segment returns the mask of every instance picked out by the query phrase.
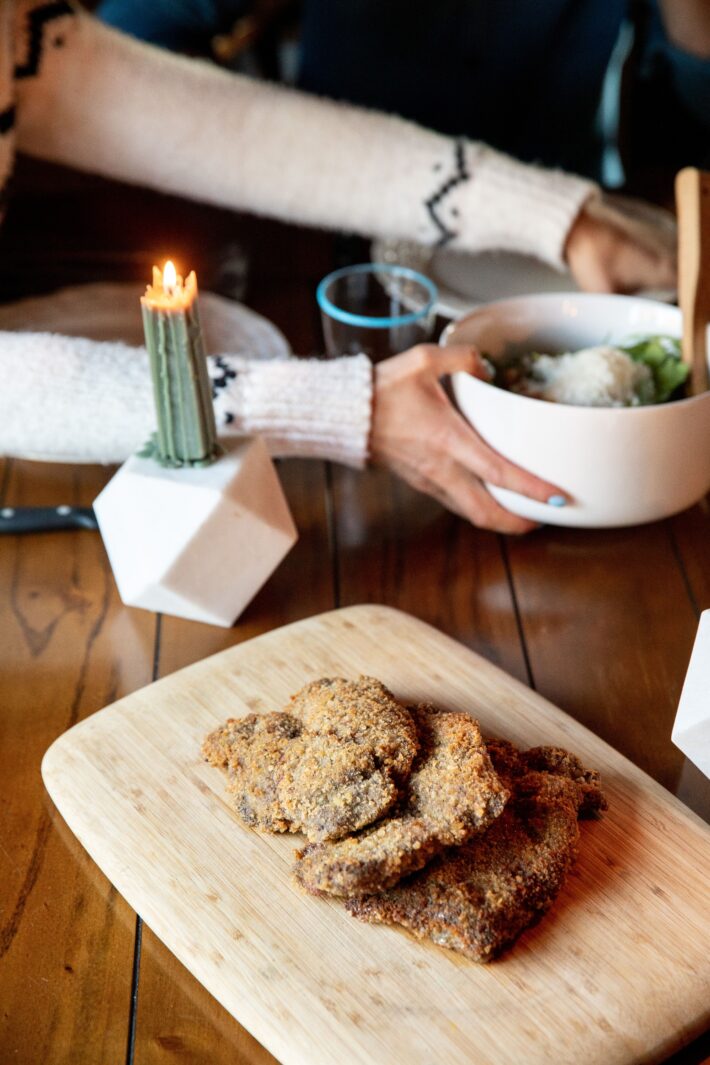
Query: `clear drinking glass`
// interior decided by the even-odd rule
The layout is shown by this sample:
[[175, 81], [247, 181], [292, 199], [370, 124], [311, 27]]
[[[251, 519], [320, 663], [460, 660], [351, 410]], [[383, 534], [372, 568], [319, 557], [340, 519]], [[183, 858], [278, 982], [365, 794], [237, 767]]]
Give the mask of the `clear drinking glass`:
[[375, 363], [431, 338], [435, 319], [435, 306], [438, 296], [437, 288], [429, 278], [409, 268], [392, 264], [368, 263], [342, 268], [326, 276], [317, 288], [317, 300], [320, 307], [327, 355], [331, 357], [364, 353]]

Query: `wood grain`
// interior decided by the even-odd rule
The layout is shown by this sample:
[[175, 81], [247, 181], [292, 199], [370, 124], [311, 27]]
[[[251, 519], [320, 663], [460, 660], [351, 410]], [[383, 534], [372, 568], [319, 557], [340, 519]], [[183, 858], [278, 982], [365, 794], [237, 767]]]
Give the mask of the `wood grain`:
[[[707, 498], [698, 505], [673, 518], [669, 523], [672, 544], [681, 569], [695, 616], [699, 619], [700, 612], [710, 607], [710, 574], [707, 545], [710, 541], [710, 502]], [[690, 760], [686, 759], [674, 790], [675, 794], [694, 810], [710, 821], [710, 784], [707, 778]], [[710, 1062], [710, 1039], [709, 1035], [707, 1059]]]
[[[285, 1065], [397, 1061], [454, 1063], [557, 1062], [584, 1060], [588, 1065], [658, 1060], [703, 1027], [710, 1015], [707, 890], [710, 873], [710, 830], [667, 792], [598, 738], [496, 667], [419, 621], [379, 606], [361, 606], [312, 618], [238, 646], [139, 691], [73, 729], [54, 744], [43, 761], [44, 781], [66, 820], [101, 867], [176, 955]], [[404, 700], [427, 700], [476, 713], [486, 732], [506, 735], [518, 743], [553, 742], [569, 747], [602, 771], [611, 809], [600, 822], [585, 826], [581, 860], [555, 911], [499, 963], [484, 967], [390, 929], [356, 924], [337, 903], [300, 896], [289, 879], [294, 839], [259, 834], [240, 827], [225, 800], [223, 778], [196, 755], [202, 735], [227, 715], [280, 706], [303, 681], [320, 674], [356, 675], [363, 668], [379, 676]]]
[[[297, 544], [231, 631], [163, 617], [156, 657], [156, 675], [165, 676], [196, 661], [277, 626], [334, 607], [331, 553], [327, 535], [323, 463], [292, 461], [279, 463], [278, 469], [300, 534]], [[148, 928], [144, 928], [138, 987], [139, 1004], [136, 1017], [134, 1047], [135, 1059], [143, 1065], [163, 1065], [179, 1054], [216, 1065], [238, 1062], [263, 1065], [274, 1060], [205, 990]], [[331, 268], [330, 236], [310, 234], [304, 239], [303, 231], [274, 226], [266, 231], [240, 220], [240, 242], [247, 251], [255, 284], [249, 304], [281, 328], [297, 353], [310, 355], [317, 349], [316, 314], [303, 312], [312, 304], [317, 279]], [[296, 277], [290, 265], [295, 261], [302, 265]]]
[[[111, 904], [111, 888], [57, 816], [53, 817], [44, 860], [30, 864], [40, 811], [53, 809], [41, 796], [38, 765], [42, 749], [65, 725], [82, 675], [88, 682], [78, 700], [81, 715], [114, 695], [95, 696], [101, 677], [117, 694], [149, 680], [152, 658], [164, 673], [216, 649], [206, 627], [168, 628], [157, 646], [154, 619], [111, 602], [86, 667], [86, 635], [105, 594], [106, 572], [93, 555], [83, 558], [88, 533], [62, 534], [49, 538], [1, 538], [0, 667], [11, 682], [3, 688], [0, 753], [0, 850], [9, 831], [8, 854], [0, 854], [1, 905], [15, 904], [18, 878], [39, 869], [13, 945], [0, 961], [0, 1061], [71, 1061], [72, 1065], [124, 1061], [129, 1019], [126, 996], [134, 914], [119, 897]], [[539, 683], [595, 729], [597, 720], [615, 743], [615, 720], [605, 696], [604, 671], [593, 655], [607, 648], [600, 627], [623, 632], [633, 630], [633, 588], [646, 581], [642, 614], [653, 648], [669, 626], [665, 614], [669, 584], [647, 566], [668, 566], [668, 554], [633, 549], [633, 531], [617, 557], [602, 535], [583, 534], [578, 548], [558, 575], [559, 553], [539, 547], [540, 533], [521, 570], [515, 549], [511, 554], [529, 646], [521, 642], [500, 539], [457, 522], [420, 497], [401, 498], [395, 481], [348, 474], [348, 496], [335, 491], [342, 594], [348, 603], [381, 598], [426, 617], [524, 679], [526, 653]], [[238, 243], [249, 259], [246, 302], [278, 323], [299, 353], [317, 351], [313, 294], [316, 280], [334, 266], [330, 237], [241, 216], [21, 159], [17, 168], [14, 203], [0, 234], [0, 294], [23, 296], [79, 281], [130, 280], [142, 284], [152, 263], [173, 253], [196, 265], [203, 287], [235, 296], [222, 267]], [[137, 995], [136, 1062], [200, 1060], [222, 1063], [270, 1060], [147, 930]], [[700, 811], [708, 783], [686, 761], [678, 777], [665, 716], [649, 710], [630, 725], [621, 690], [613, 701], [622, 745], [644, 755], [644, 733], [654, 754], [646, 763]], [[671, 522], [690, 607], [710, 604], [707, 503]], [[43, 653], [29, 656], [11, 609], [9, 588], [30, 589], [41, 602], [73, 602], [78, 578], [89, 605], [62, 618]], [[62, 502], [75, 487], [77, 502], [89, 502], [81, 471], [22, 464], [10, 484], [14, 503]], [[242, 622], [250, 632], [308, 612], [309, 594], [291, 571], [273, 600], [266, 596]], [[629, 648], [616, 644], [612, 682], [627, 679], [633, 710], [643, 709], [633, 670], [643, 652], [634, 636]], [[316, 539], [323, 573], [331, 567], [322, 505], [311, 510], [301, 536]], [[672, 1060], [697, 1065], [708, 1057], [707, 1038]], [[600, 610], [598, 551], [607, 567], [604, 608]], [[683, 669], [675, 652], [664, 652], [662, 671]], [[682, 597], [673, 581], [671, 616], [682, 615]], [[366, 538], [353, 546], [343, 533], [354, 524]], [[563, 593], [574, 564], [576, 597]], [[32, 747], [21, 767], [13, 767], [24, 744]], [[552, 676], [557, 652], [561, 674], [558, 686]], [[222, 645], [244, 635], [240, 625]], [[642, 692], [660, 692], [659, 678]], [[65, 971], [63, 955], [69, 943], [72, 953]], [[558, 613], [551, 605], [563, 592]], [[626, 592], [614, 596], [617, 580]], [[663, 777], [667, 756], [673, 769]]]
[[[163, 677], [198, 660], [260, 634], [281, 624], [332, 608], [333, 604], [328, 549], [325, 533], [323, 464], [301, 461], [281, 464], [281, 476], [300, 534], [300, 540], [233, 629], [225, 630], [168, 617], [162, 619], [159, 661], [159, 673]], [[144, 928], [139, 984], [140, 998], [135, 1037], [135, 1056], [142, 1065], [171, 1062], [177, 1053], [188, 1056], [188, 1060], [265, 1065], [274, 1058], [227, 1013], [148, 929]]]
[[701, 611], [710, 608], [710, 570], [707, 547], [710, 540], [710, 499], [706, 498], [698, 505], [671, 519], [670, 526], [673, 538], [687, 583], [689, 593], [694, 610], [698, 616]]
[[[125, 1055], [133, 953], [134, 914], [62, 826], [44, 792], [38, 767], [44, 750], [62, 731], [103, 705], [150, 680], [155, 620], [121, 608], [98, 534], [83, 531], [25, 536], [3, 536], [0, 557], [0, 668], [4, 704], [0, 720], [0, 776], [4, 790], [0, 814], [0, 998], [0, 1060], [20, 1063], [122, 1060]], [[7, 505], [89, 504], [106, 479], [107, 471], [13, 463], [3, 502]]]
[[515, 609], [501, 548], [501, 537], [474, 528], [449, 513], [431, 499], [415, 492], [384, 469], [368, 469], [363, 475], [338, 467], [333, 469], [333, 493], [339, 581], [339, 604], [344, 606], [361, 602], [377, 602], [408, 611], [444, 630], [518, 678], [527, 681], [527, 671], [515, 615]]
[[[639, 528], [591, 532], [549, 529], [524, 540], [509, 541], [510, 565], [535, 687], [539, 692], [600, 735], [665, 786], [674, 791], [687, 760], [670, 742], [671, 730], [696, 631], [696, 617], [666, 522]], [[705, 781], [693, 798], [695, 809], [710, 818], [710, 782]]]
[[708, 389], [707, 327], [710, 322], [710, 175], [692, 167], [686, 167], [677, 174], [675, 185], [679, 232], [679, 275], [678, 296], [683, 318], [682, 358], [690, 366], [689, 390], [694, 396]]

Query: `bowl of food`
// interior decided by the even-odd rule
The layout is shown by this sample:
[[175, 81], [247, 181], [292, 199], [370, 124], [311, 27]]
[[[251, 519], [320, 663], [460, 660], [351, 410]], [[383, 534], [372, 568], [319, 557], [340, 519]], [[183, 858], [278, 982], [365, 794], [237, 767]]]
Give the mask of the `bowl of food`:
[[546, 294], [495, 301], [450, 324], [442, 335], [441, 344], [473, 343], [490, 363], [491, 380], [486, 382], [463, 372], [453, 375], [453, 388], [458, 407], [485, 440], [503, 456], [567, 491], [572, 501], [560, 509], [492, 485], [486, 485], [497, 500], [510, 511], [539, 522], [578, 527], [615, 527], [654, 521], [683, 510], [700, 500], [710, 489], [710, 392], [688, 396], [685, 385], [686, 370], [680, 359], [681, 314], [677, 308], [642, 298], [591, 294]]

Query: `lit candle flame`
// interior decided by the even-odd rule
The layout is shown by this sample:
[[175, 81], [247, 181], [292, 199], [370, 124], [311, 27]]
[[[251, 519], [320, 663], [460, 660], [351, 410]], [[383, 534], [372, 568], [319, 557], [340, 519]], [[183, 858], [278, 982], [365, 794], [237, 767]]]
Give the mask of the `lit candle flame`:
[[163, 271], [163, 289], [168, 294], [172, 294], [173, 291], [177, 283], [177, 276], [176, 269], [172, 261], [168, 260], [165, 264]]
[[177, 274], [173, 261], [167, 261], [163, 269], [153, 265], [152, 284], [147, 286], [145, 296], [142, 297], [142, 302], [146, 307], [168, 311], [175, 310], [184, 310], [190, 307], [195, 301], [197, 297], [197, 284], [194, 271], [190, 272], [184, 281], [181, 275]]

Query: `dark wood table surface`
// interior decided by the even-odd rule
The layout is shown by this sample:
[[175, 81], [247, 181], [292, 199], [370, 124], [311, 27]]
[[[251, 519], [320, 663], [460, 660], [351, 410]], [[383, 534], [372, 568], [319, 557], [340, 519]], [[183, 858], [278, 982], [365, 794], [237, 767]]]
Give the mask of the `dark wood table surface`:
[[[208, 655], [278, 626], [341, 605], [376, 601], [403, 609], [435, 625], [525, 682], [608, 741], [709, 821], [710, 783], [670, 742], [670, 733], [700, 611], [710, 605], [710, 512], [707, 501], [674, 519], [638, 528], [602, 531], [544, 529], [519, 540], [476, 530], [378, 470], [357, 473], [318, 462], [291, 461], [278, 466], [301, 536], [293, 551], [230, 631], [127, 608], [121, 605], [99, 535], [90, 530], [0, 538], [0, 678], [0, 1063], [260, 1063], [274, 1060], [210, 996], [161, 944], [106, 880], [68, 831], [43, 790], [40, 759], [53, 740], [71, 725], [137, 688]], [[249, 261], [245, 300], [279, 325], [299, 353], [318, 351], [320, 340], [313, 296], [316, 281], [354, 248], [332, 237], [207, 209], [148, 193], [80, 180], [53, 169], [21, 169], [18, 196], [0, 240], [0, 298], [4, 300], [80, 281], [130, 279], [140, 291], [152, 262], [171, 252], [195, 266], [205, 288], [236, 291], [231, 261]], [[102, 468], [5, 461], [0, 482], [0, 505], [90, 504], [113, 471]], [[698, 1063], [709, 1059], [707, 1035], [675, 1056], [674, 1062]]]

